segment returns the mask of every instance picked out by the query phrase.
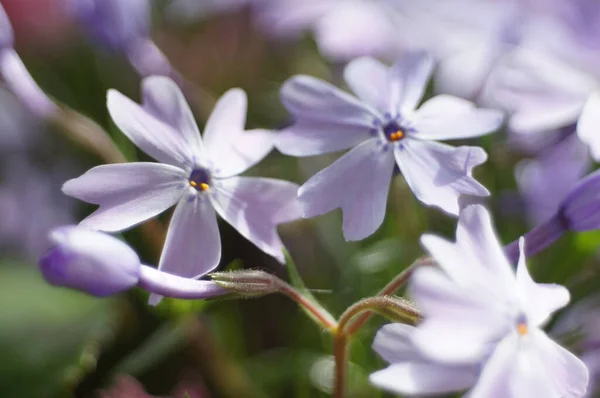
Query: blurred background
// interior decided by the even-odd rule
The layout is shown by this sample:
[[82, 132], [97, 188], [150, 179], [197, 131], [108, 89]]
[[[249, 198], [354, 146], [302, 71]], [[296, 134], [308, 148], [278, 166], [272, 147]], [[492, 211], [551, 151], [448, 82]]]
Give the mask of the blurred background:
[[[488, 202], [501, 240], [507, 244], [549, 217], [575, 182], [597, 167], [586, 146], [575, 133], [575, 124], [587, 97], [600, 85], [600, 1], [589, 0], [155, 0], [0, 0], [15, 31], [15, 49], [45, 94], [95, 121], [108, 131], [128, 161], [147, 160], [112, 124], [105, 106], [106, 91], [112, 87], [139, 101], [140, 78], [162, 70], [180, 79], [201, 128], [218, 97], [231, 87], [242, 87], [249, 96], [248, 128], [282, 128], [291, 122], [279, 99], [278, 89], [286, 79], [298, 73], [314, 75], [343, 87], [343, 66], [355, 56], [370, 55], [390, 63], [410, 49], [427, 49], [439, 62], [427, 95], [448, 93], [508, 112], [503, 130], [466, 144], [483, 146], [490, 159], [475, 171], [476, 178], [493, 193]], [[156, 307], [147, 306], [147, 294], [136, 289], [114, 298], [100, 299], [46, 285], [36, 268], [37, 259], [48, 249], [47, 232], [55, 226], [76, 223], [95, 208], [61, 194], [62, 183], [103, 162], [38, 115], [6, 89], [0, 90], [0, 397], [297, 397], [326, 397], [330, 394], [332, 369], [331, 342], [293, 302], [276, 295], [246, 300], [183, 301], [168, 299]], [[394, 178], [384, 224], [374, 235], [360, 242], [343, 241], [340, 212], [283, 225], [278, 229], [308, 288], [335, 316], [360, 298], [371, 296], [422, 254], [418, 239], [425, 231], [453, 237], [456, 220], [418, 203], [401, 177]], [[555, 338], [583, 357], [593, 374], [600, 368], [600, 345], [594, 343], [600, 334], [600, 299], [594, 296], [600, 284], [599, 232], [567, 234], [557, 244], [528, 261], [536, 281], [565, 284], [574, 298], [549, 327]], [[350, 388], [351, 397], [388, 397], [368, 384], [368, 374], [386, 365], [371, 349], [373, 335], [385, 320], [373, 318], [351, 343]], [[223, 256], [219, 269], [260, 268], [286, 278], [285, 269], [221, 221]], [[299, 159], [274, 153], [248, 173], [302, 182], [337, 158], [339, 154]], [[123, 235], [147, 263], [156, 264], [160, 255], [161, 231], [150, 243], [137, 227]], [[169, 211], [158, 219], [163, 229], [168, 225]]]

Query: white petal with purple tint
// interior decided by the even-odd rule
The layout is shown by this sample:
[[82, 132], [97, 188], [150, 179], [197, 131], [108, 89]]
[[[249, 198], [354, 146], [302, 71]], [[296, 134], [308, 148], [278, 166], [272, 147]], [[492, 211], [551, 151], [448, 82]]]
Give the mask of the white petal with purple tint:
[[181, 90], [174, 81], [169, 78], [162, 76], [151, 76], [142, 80], [143, 108], [158, 119], [170, 126], [177, 132], [181, 134], [186, 146], [192, 149], [193, 153], [199, 156], [204, 156], [203, 148], [199, 130], [192, 112]]
[[220, 181], [215, 185], [214, 206], [219, 215], [234, 227], [239, 233], [266, 253], [272, 256], [282, 263], [285, 261], [283, 253], [284, 246], [277, 232], [277, 224], [295, 220], [301, 217], [300, 207], [297, 198], [298, 185], [287, 181], [265, 178], [235, 177]]
[[478, 371], [478, 365], [447, 365], [429, 360], [422, 355], [412, 343], [412, 335], [417, 328], [411, 326], [397, 323], [383, 326], [378, 332], [373, 343], [373, 349], [386, 361], [391, 364], [388, 368], [376, 372], [370, 375], [370, 382], [381, 388], [401, 394], [437, 394], [467, 389], [476, 382]]
[[182, 133], [178, 131], [168, 124], [157, 118], [147, 110], [119, 92], [112, 89], [108, 91], [107, 107], [114, 122], [127, 137], [138, 147], [150, 156], [161, 162], [183, 167], [193, 166], [192, 163], [200, 157], [195, 148], [190, 146]]
[[441, 143], [406, 139], [401, 143], [401, 147], [394, 151], [397, 163], [408, 184], [419, 200], [428, 205], [436, 206], [453, 215], [458, 215], [459, 211], [458, 197], [463, 194], [479, 196], [488, 196], [489, 192], [471, 176], [472, 170], [475, 166], [482, 164], [488, 157], [482, 148], [464, 146], [455, 148]]
[[371, 128], [374, 120], [381, 116], [379, 112], [351, 95], [324, 81], [310, 76], [299, 75], [286, 80], [281, 89], [281, 98], [284, 105], [291, 114], [297, 119], [304, 119], [327, 122], [335, 122], [344, 121], [345, 124], [363, 126], [367, 129]]
[[369, 130], [361, 125], [345, 124], [343, 120], [336, 122], [327, 122], [301, 119], [291, 126], [284, 129], [277, 134], [275, 144], [278, 150], [285, 154], [293, 156], [310, 156], [323, 154], [331, 152], [339, 151], [353, 147], [370, 138]]
[[346, 240], [360, 240], [374, 233], [383, 222], [390, 183], [394, 167], [394, 160], [392, 151], [380, 145], [377, 139], [370, 139], [356, 147], [336, 161], [330, 166], [311, 177], [298, 191], [298, 198], [302, 206], [303, 217], [312, 217], [326, 213], [338, 207], [342, 209], [343, 215], [343, 232]]
[[555, 284], [543, 284], [534, 282], [529, 273], [525, 259], [524, 246], [525, 242], [523, 237], [519, 239], [520, 255], [517, 269], [516, 282], [516, 287], [517, 293], [525, 306], [528, 308], [528, 319], [532, 324], [537, 326], [543, 324], [554, 312], [567, 305], [570, 299], [569, 291], [565, 287]]
[[209, 198], [205, 195], [199, 195], [190, 188], [190, 192], [185, 194], [180, 200], [172, 216], [159, 264], [159, 270], [168, 273], [183, 277], [196, 278], [204, 275], [216, 268], [221, 258], [221, 244], [216, 215]]
[[97, 166], [77, 178], [67, 181], [63, 186], [64, 193], [87, 202], [100, 205], [99, 209], [82, 221], [80, 225], [93, 229], [108, 231], [119, 231], [129, 228], [161, 213], [176, 203], [188, 187], [186, 172], [176, 167], [164, 164], [150, 163], [128, 163]]
[[231, 89], [220, 98], [212, 112], [205, 127], [204, 136], [205, 145], [209, 156], [215, 167], [214, 172], [215, 176], [222, 178], [240, 174], [263, 159], [273, 149], [274, 141], [274, 136], [272, 132], [265, 130], [258, 130], [244, 131], [247, 106], [247, 98], [245, 92], [240, 89]]
[[447, 95], [439, 95], [427, 101], [415, 112], [415, 116], [411, 120], [419, 138], [431, 140], [442, 140], [476, 137], [496, 131], [503, 123], [503, 113], [497, 110], [476, 108], [472, 102], [459, 98]]
[[389, 85], [390, 99], [388, 112], [393, 115], [399, 113], [405, 116], [410, 115], [415, 109], [421, 100], [426, 90], [428, 81], [433, 71], [434, 66], [434, 62], [433, 58], [424, 52], [416, 51], [402, 56], [396, 64], [391, 67]]
[[344, 69], [344, 79], [352, 91], [361, 99], [376, 109], [384, 110], [389, 108], [389, 80], [390, 68], [374, 58], [368, 57], [361, 57], [350, 62]]

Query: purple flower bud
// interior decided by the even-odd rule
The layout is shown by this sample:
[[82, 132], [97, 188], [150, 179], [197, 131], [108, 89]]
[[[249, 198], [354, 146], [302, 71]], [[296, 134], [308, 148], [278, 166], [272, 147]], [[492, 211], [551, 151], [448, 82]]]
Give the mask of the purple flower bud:
[[97, 42], [115, 50], [121, 50], [127, 47], [135, 40], [149, 36], [150, 28], [150, 7], [149, 0], [71, 0], [72, 10], [84, 30]]
[[[556, 213], [546, 221], [529, 232], [524, 236], [527, 242], [525, 250], [527, 255], [533, 255], [548, 247], [562, 236], [567, 230], [581, 232], [600, 229], [600, 169], [579, 181], [562, 201]], [[518, 257], [518, 242], [515, 241], [505, 247], [505, 254], [514, 262]]]
[[50, 284], [77, 289], [92, 295], [101, 297], [111, 295], [135, 286], [138, 282], [141, 264], [136, 252], [123, 242], [109, 235], [102, 233], [74, 226], [65, 226], [53, 230], [50, 234], [50, 238], [56, 246], [45, 254], [39, 262], [40, 269], [44, 277]]
[[0, 3], [0, 49], [11, 48], [14, 42], [14, 35], [12, 27], [8, 17], [4, 9]]
[[579, 232], [600, 229], [600, 171], [596, 171], [580, 181], [571, 191], [563, 201], [559, 212], [566, 221], [570, 230]]

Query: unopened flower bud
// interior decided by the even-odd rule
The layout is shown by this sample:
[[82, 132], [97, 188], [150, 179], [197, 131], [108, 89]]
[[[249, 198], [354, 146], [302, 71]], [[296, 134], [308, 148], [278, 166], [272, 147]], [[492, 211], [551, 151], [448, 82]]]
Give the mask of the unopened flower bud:
[[281, 287], [281, 281], [276, 277], [266, 272], [257, 270], [239, 270], [241, 271], [223, 272], [219, 272], [210, 274], [212, 279], [221, 286], [239, 294], [246, 295], [260, 295], [273, 293], [279, 291]]
[[560, 214], [567, 224], [570, 230], [579, 232], [600, 229], [600, 171], [596, 171], [580, 181], [571, 191], [563, 201], [559, 210]]
[[135, 286], [138, 282], [141, 264], [136, 252], [125, 243], [107, 234], [74, 226], [65, 226], [53, 230], [50, 234], [50, 239], [56, 245], [40, 259], [39, 266], [44, 277], [50, 284], [72, 288], [100, 297], [111, 295]]

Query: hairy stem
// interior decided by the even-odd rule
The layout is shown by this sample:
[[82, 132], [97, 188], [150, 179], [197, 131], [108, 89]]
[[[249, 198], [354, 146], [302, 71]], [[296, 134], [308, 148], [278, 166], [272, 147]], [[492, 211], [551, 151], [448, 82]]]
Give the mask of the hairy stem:
[[[430, 257], [421, 257], [413, 262], [413, 263], [398, 275], [379, 292], [376, 296], [390, 296], [407, 284], [415, 269], [421, 266], [426, 266], [433, 265], [435, 261]], [[373, 313], [373, 310], [364, 312], [354, 319], [351, 322], [347, 327], [347, 331], [350, 335], [355, 333], [369, 320]]]

